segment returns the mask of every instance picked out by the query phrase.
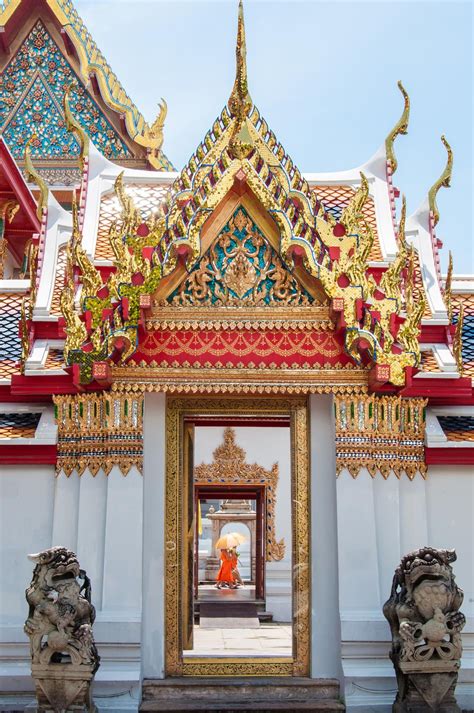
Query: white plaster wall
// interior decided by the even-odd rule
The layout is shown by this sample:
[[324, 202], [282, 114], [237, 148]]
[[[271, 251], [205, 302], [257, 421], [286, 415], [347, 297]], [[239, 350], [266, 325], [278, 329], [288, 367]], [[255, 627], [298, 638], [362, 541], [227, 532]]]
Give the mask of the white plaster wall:
[[0, 690], [30, 690], [28, 640], [22, 629], [28, 610], [24, 593], [31, 579], [33, 568], [26, 555], [56, 545], [63, 545], [75, 551], [82, 567], [87, 571], [92, 583], [92, 600], [98, 612], [94, 630], [102, 661], [97, 679], [100, 685], [133, 683], [138, 679], [140, 636], [142, 560], [142, 477], [135, 468], [124, 478], [116, 467], [107, 478], [101, 470], [94, 479], [87, 470], [80, 478], [75, 472], [68, 479], [63, 473], [56, 477], [53, 466], [38, 465], [34, 466], [2, 466], [0, 477], [0, 561], [2, 576], [0, 600]]
[[45, 465], [41, 466], [24, 465], [14, 466], [2, 465], [0, 477], [0, 570], [2, 574], [2, 581], [0, 593], [0, 621], [2, 627], [22, 626], [27, 616], [28, 609], [25, 597], [25, 590], [31, 579], [32, 563], [27, 558], [27, 554], [39, 551], [50, 546], [52, 534], [54, 479], [54, 466]]
[[[292, 551], [291, 516], [291, 447], [289, 428], [255, 427], [239, 427], [234, 427], [236, 444], [246, 451], [246, 462], [250, 464], [256, 463], [269, 471], [276, 462], [279, 467], [279, 478], [276, 495], [275, 520], [276, 540], [284, 539], [286, 545], [284, 558], [280, 562], [266, 562], [266, 610], [272, 613], [275, 621], [288, 622], [292, 620], [291, 605], [291, 555]], [[213, 452], [223, 441], [224, 427], [195, 427], [195, 446], [194, 461], [196, 465], [213, 462]]]
[[393, 574], [402, 556], [411, 550], [427, 545], [442, 548], [455, 548], [458, 558], [454, 568], [457, 582], [465, 594], [462, 610], [468, 619], [464, 632], [464, 651], [457, 695], [474, 694], [474, 477], [470, 467], [435, 466], [429, 468], [427, 480], [417, 475], [412, 482], [405, 475], [398, 480], [393, 473], [386, 480], [378, 473], [373, 479], [365, 469], [355, 480], [346, 470], [342, 472], [337, 481], [340, 601], [342, 630], [342, 645], [347, 701], [353, 704], [368, 705], [376, 701], [388, 703], [393, 701], [395, 686], [393, 669], [388, 657], [390, 634], [388, 625], [382, 614], [382, 606], [389, 596]]

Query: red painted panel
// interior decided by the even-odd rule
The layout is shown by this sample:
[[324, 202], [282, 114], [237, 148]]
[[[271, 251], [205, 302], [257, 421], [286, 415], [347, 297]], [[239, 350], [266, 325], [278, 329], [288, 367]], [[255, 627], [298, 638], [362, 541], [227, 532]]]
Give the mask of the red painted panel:
[[425, 450], [425, 457], [427, 465], [467, 465], [474, 465], [474, 448], [457, 448], [427, 447]]
[[231, 328], [233, 329], [176, 330], [168, 329], [155, 331], [146, 335], [133, 357], [134, 363], [155, 361], [166, 366], [188, 364], [236, 366], [253, 367], [273, 365], [277, 367], [285, 366], [299, 366], [345, 365], [352, 362], [350, 358], [344, 351], [342, 335], [322, 331], [300, 330], [285, 331], [277, 329], [250, 330]]
[[0, 445], [0, 464], [56, 464], [57, 456], [57, 445], [12, 445]]

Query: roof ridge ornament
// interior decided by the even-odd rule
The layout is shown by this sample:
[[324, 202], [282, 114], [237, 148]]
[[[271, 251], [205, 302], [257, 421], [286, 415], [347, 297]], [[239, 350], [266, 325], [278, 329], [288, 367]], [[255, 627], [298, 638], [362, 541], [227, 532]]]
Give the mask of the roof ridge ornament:
[[242, 0], [239, 0], [238, 13], [238, 21], [236, 45], [236, 75], [232, 91], [228, 101], [229, 114], [236, 120], [229, 143], [229, 149], [232, 156], [239, 159], [246, 158], [253, 149], [253, 140], [246, 122], [247, 117], [253, 105], [248, 89], [248, 81], [246, 57], [246, 47], [244, 13]]
[[453, 320], [452, 288], [453, 266], [453, 260], [452, 253], [450, 250], [449, 253], [448, 267], [444, 290], [444, 296], [449, 322], [451, 324]]
[[460, 377], [462, 377], [464, 373], [463, 359], [462, 350], [463, 345], [462, 340], [462, 336], [464, 320], [464, 306], [461, 301], [460, 309], [458, 315], [458, 319], [453, 340], [453, 353], [456, 363]]
[[49, 189], [46, 183], [34, 166], [31, 157], [31, 144], [38, 139], [37, 135], [33, 133], [25, 145], [25, 152], [24, 154], [26, 181], [35, 183], [39, 189], [40, 193], [36, 213], [39, 220], [41, 223], [43, 216], [43, 211], [47, 206]]
[[410, 108], [410, 100], [408, 94], [403, 86], [402, 82], [399, 80], [397, 84], [404, 98], [404, 108], [400, 118], [388, 135], [385, 141], [386, 157], [391, 169], [392, 175], [397, 171], [398, 163], [394, 151], [394, 144], [395, 138], [399, 135], [406, 135], [408, 132], [408, 128]]
[[85, 160], [89, 153], [90, 140], [88, 135], [73, 115], [70, 104], [70, 96], [72, 89], [78, 86], [76, 82], [71, 82], [66, 88], [63, 98], [63, 105], [67, 131], [74, 134], [80, 145], [79, 165], [82, 171], [84, 170]]
[[433, 223], [435, 227], [439, 220], [440, 215], [436, 200], [437, 194], [441, 187], [449, 188], [452, 176], [453, 160], [453, 153], [451, 148], [444, 135], [442, 135], [441, 140], [447, 151], [447, 160], [446, 165], [441, 175], [433, 185], [429, 191], [428, 196], [429, 208], [433, 216]]
[[149, 150], [148, 158], [149, 162], [155, 169], [159, 170], [162, 166], [162, 162], [160, 158], [160, 154], [164, 140], [164, 126], [168, 110], [167, 103], [163, 97], [158, 104], [158, 113], [151, 126], [147, 124], [142, 133], [136, 135], [134, 140], [139, 144], [145, 147]]

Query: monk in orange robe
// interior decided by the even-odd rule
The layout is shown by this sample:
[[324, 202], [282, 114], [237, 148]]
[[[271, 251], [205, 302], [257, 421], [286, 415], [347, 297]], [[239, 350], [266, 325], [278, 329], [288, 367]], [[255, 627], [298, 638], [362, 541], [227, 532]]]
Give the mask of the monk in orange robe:
[[236, 583], [236, 587], [242, 586], [244, 584], [238, 568], [239, 561], [237, 552], [236, 548], [232, 548], [231, 552], [232, 564], [232, 574]]
[[221, 588], [226, 585], [230, 588], [236, 588], [234, 577], [232, 573], [233, 565], [233, 558], [231, 553], [227, 549], [222, 549], [220, 557], [221, 563], [219, 571], [217, 577], [217, 582], [216, 587]]

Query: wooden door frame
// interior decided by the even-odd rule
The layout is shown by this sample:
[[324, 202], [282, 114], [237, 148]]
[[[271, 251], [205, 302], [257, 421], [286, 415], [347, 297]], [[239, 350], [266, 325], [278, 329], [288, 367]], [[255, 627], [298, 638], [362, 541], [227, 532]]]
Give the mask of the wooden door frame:
[[[221, 484], [211, 485], [207, 483], [195, 483], [194, 488], [194, 492], [195, 512], [198, 500], [203, 498], [212, 499], [220, 499], [219, 494], [225, 495], [226, 499], [252, 499], [256, 501], [256, 521], [255, 544], [256, 569], [255, 596], [257, 600], [265, 600], [265, 562], [263, 542], [263, 532], [265, 532], [263, 525], [266, 517], [265, 506], [265, 485], [249, 485]], [[198, 526], [196, 517], [195, 537], [198, 542]], [[197, 589], [198, 583], [195, 578], [195, 586], [194, 593], [197, 597]], [[198, 567], [198, 555], [196, 555], [195, 572]], [[252, 551], [250, 555], [252, 559]]]

